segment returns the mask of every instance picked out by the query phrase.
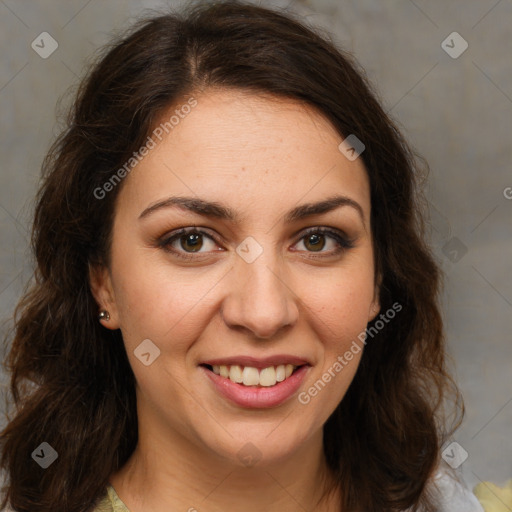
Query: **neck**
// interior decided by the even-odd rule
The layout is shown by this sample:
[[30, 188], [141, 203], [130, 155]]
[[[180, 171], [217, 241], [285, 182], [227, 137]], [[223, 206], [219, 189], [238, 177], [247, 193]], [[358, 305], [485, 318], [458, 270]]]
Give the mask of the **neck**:
[[151, 427], [139, 424], [139, 437], [137, 447], [125, 465], [110, 477], [110, 482], [121, 499], [131, 512], [181, 510], [193, 512], [213, 512], [231, 510], [243, 510], [247, 512], [294, 512], [313, 509], [317, 512], [339, 512], [339, 494], [336, 490], [326, 495], [327, 489], [335, 488], [334, 480], [327, 466], [323, 451], [321, 428], [315, 436], [304, 443], [292, 454], [281, 460], [262, 460], [249, 467], [231, 462], [206, 447], [200, 449], [200, 442], [194, 442], [175, 431], [170, 432], [168, 427], [159, 429], [153, 423]]

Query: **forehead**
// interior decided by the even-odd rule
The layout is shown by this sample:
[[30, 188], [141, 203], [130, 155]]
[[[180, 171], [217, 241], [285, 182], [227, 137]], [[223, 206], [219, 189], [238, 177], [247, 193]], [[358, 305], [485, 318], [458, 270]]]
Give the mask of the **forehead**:
[[358, 202], [369, 216], [370, 203], [368, 177], [361, 159], [350, 161], [339, 151], [338, 147], [343, 138], [326, 118], [314, 108], [295, 100], [261, 96], [237, 90], [210, 90], [193, 96], [196, 102], [192, 108], [182, 108], [186, 101], [174, 105], [164, 113], [154, 128], [163, 127], [161, 139], [151, 135], [155, 143], [125, 179], [120, 199], [122, 208], [138, 209], [139, 213], [151, 203], [172, 195], [196, 196], [228, 204], [241, 215], [252, 210], [272, 209], [276, 211], [299, 203], [316, 201], [335, 194], [345, 194]]

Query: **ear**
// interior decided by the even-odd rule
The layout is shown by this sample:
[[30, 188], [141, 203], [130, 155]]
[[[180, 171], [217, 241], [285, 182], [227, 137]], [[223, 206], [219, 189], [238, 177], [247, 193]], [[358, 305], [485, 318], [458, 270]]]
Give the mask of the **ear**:
[[377, 277], [374, 289], [374, 296], [372, 301], [370, 305], [368, 320], [370, 322], [375, 319], [375, 318], [380, 311], [381, 306], [380, 305], [380, 291], [382, 280], [382, 276], [379, 274]]
[[98, 305], [98, 313], [102, 310], [107, 310], [110, 316], [109, 320], [104, 319], [99, 320], [104, 327], [114, 330], [119, 328], [119, 317], [114, 294], [110, 273], [107, 267], [102, 265], [93, 265], [89, 264], [89, 281], [92, 294]]

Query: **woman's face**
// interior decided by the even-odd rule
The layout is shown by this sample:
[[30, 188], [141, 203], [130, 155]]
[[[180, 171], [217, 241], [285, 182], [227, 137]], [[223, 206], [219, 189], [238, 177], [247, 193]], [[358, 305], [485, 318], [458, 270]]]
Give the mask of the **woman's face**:
[[[194, 450], [246, 465], [246, 454], [268, 462], [280, 460], [321, 436], [322, 426], [340, 402], [354, 376], [362, 353], [361, 333], [378, 312], [370, 222], [370, 198], [368, 178], [360, 158], [350, 162], [338, 149], [341, 139], [332, 126], [313, 109], [288, 100], [271, 100], [237, 91], [211, 90], [195, 97], [197, 105], [164, 135], [125, 178], [116, 205], [111, 252], [111, 269], [93, 280], [93, 290], [100, 305], [110, 311], [111, 320], [102, 324], [109, 328], [120, 328], [137, 383], [137, 399], [140, 430], [158, 440], [173, 439]], [[329, 208], [310, 207], [336, 197], [345, 198]], [[171, 203], [176, 198], [189, 198], [188, 206]], [[168, 121], [178, 104], [161, 121]]]

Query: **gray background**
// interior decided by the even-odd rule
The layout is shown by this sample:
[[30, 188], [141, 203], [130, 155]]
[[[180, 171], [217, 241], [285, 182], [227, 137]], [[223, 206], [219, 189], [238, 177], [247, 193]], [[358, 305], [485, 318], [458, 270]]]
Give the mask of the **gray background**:
[[[299, 0], [260, 3], [267, 6], [289, 7], [312, 23], [331, 32], [336, 43], [354, 53], [380, 94], [384, 106], [400, 124], [414, 148], [428, 160], [431, 171], [426, 190], [431, 209], [432, 245], [446, 275], [443, 307], [449, 345], [456, 367], [456, 377], [466, 401], [467, 415], [463, 425], [453, 438], [469, 455], [459, 469], [470, 487], [484, 479], [501, 485], [512, 476], [512, 347], [510, 331], [512, 313], [511, 236], [512, 196], [511, 150], [512, 116], [512, 2], [491, 0], [361, 0], [355, 1]], [[94, 51], [134, 19], [145, 8], [179, 6], [184, 2], [75, 0], [67, 1], [0, 0], [0, 36], [3, 53], [0, 67], [1, 151], [0, 180], [0, 313], [3, 333], [7, 329], [13, 308], [31, 274], [32, 265], [28, 245], [31, 212], [42, 158], [60, 127], [56, 120]], [[40, 57], [30, 45], [45, 30], [58, 42], [58, 48], [47, 60]], [[470, 46], [457, 58], [450, 57], [440, 45], [455, 30]], [[458, 50], [462, 46], [448, 38], [447, 44]], [[4, 393], [8, 377], [0, 373]], [[61, 110], [56, 108], [58, 99], [62, 97]]]

